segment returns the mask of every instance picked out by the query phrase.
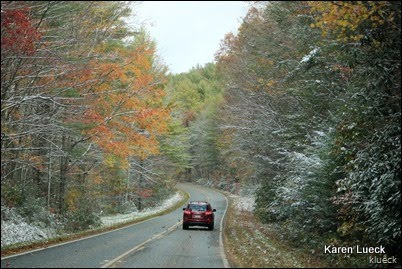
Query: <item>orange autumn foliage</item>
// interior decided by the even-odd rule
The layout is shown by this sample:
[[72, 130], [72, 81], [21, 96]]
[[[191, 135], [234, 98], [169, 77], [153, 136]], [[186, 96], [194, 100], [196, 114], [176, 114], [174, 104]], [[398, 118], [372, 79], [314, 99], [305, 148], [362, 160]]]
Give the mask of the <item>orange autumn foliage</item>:
[[90, 93], [85, 94], [90, 103], [83, 116], [82, 122], [94, 126], [85, 130], [85, 134], [91, 136], [93, 141], [97, 143], [105, 152], [123, 158], [130, 156], [136, 156], [142, 158], [159, 153], [159, 144], [157, 140], [157, 136], [167, 131], [167, 124], [170, 118], [170, 111], [163, 104], [164, 91], [163, 87], [164, 75], [155, 71], [153, 67], [153, 50], [145, 45], [134, 48], [130, 47], [119, 48], [113, 51], [113, 58], [110, 62], [102, 60], [95, 60], [90, 63], [91, 76], [99, 78]]

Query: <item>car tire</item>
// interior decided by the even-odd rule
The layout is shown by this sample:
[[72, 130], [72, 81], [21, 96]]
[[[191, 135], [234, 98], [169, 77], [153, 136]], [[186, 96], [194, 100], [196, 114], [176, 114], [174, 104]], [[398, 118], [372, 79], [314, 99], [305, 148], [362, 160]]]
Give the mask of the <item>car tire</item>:
[[184, 224], [183, 222], [183, 230], [187, 230], [189, 228], [188, 224]]
[[212, 224], [208, 226], [208, 229], [212, 231], [213, 229], [214, 231], [214, 224]]

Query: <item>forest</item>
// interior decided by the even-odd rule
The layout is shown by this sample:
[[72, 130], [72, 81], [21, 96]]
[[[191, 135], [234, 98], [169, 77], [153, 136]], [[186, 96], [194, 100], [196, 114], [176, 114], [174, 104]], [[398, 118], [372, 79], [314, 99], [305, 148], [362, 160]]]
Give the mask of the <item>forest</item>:
[[138, 210], [157, 203], [171, 194], [177, 181], [203, 182], [233, 193], [249, 192], [256, 196], [255, 215], [264, 223], [272, 224], [286, 241], [295, 244], [313, 246], [320, 242], [330, 245], [383, 245], [389, 254], [400, 257], [401, 225], [401, 3], [390, 1], [281, 1], [253, 2], [237, 33], [228, 33], [223, 39], [212, 63], [196, 66], [185, 73], [171, 74], [157, 52], [157, 44], [143, 27], [129, 26], [125, 19], [131, 16], [133, 6], [124, 1], [1, 1], [1, 208], [17, 208], [21, 215], [34, 221], [39, 219], [49, 225], [57, 218], [64, 230], [79, 231], [98, 225], [100, 215], [123, 212], [135, 206]]

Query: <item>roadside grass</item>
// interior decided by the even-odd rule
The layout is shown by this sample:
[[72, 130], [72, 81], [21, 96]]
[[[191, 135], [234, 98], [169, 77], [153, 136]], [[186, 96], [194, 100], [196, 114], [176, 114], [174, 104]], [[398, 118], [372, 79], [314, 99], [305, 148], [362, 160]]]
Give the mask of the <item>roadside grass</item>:
[[225, 220], [224, 238], [225, 252], [231, 266], [235, 268], [301, 268], [305, 267], [310, 268], [327, 268], [331, 266], [324, 261], [320, 260], [315, 254], [307, 253], [300, 248], [295, 248], [288, 245], [272, 230], [268, 226], [263, 224], [249, 211], [239, 211], [235, 208], [233, 198], [228, 195], [229, 205]]
[[131, 225], [162, 215], [167, 214], [181, 207], [189, 198], [189, 194], [181, 190], [176, 190], [181, 194], [183, 198], [171, 207], [159, 212], [149, 215], [137, 218], [127, 221], [119, 223], [109, 226], [82, 231], [80, 232], [63, 235], [41, 241], [39, 241], [32, 243], [25, 242], [23, 243], [19, 243], [4, 247], [1, 248], [1, 257], [13, 255], [28, 251], [49, 247], [53, 245], [67, 242], [79, 239], [85, 237], [102, 233], [125, 227]]

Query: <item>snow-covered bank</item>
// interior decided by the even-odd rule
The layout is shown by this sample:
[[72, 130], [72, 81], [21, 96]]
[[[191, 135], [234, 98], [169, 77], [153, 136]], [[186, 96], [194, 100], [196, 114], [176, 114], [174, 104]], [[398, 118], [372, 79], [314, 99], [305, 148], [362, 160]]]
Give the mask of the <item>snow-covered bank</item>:
[[56, 236], [56, 231], [52, 228], [44, 228], [37, 225], [29, 224], [16, 212], [15, 208], [9, 208], [2, 206], [1, 211], [2, 216], [1, 223], [1, 247], [17, 243], [24, 242], [33, 242], [38, 241]]
[[237, 210], [240, 211], [247, 211], [251, 212], [254, 210], [255, 206], [255, 197], [251, 196], [243, 196], [235, 195], [231, 194], [230, 197], [231, 198], [233, 199], [233, 203]]
[[[40, 227], [36, 225], [27, 223], [25, 219], [20, 216], [14, 209], [10, 209], [6, 207], [2, 207], [1, 210], [2, 214], [1, 223], [1, 247], [24, 242], [31, 242], [31, 243], [42, 240], [49, 239], [57, 235], [55, 229]], [[126, 214], [119, 214], [111, 216], [106, 216], [101, 218], [102, 226], [109, 226], [120, 223], [129, 221], [156, 214], [174, 206], [177, 203], [185, 197], [179, 192], [177, 192], [158, 206], [156, 207], [144, 209], [143, 211], [139, 212], [138, 211]]]
[[177, 193], [171, 197], [163, 202], [161, 205], [156, 207], [144, 209], [144, 210], [140, 212], [136, 211], [130, 213], [124, 214], [119, 214], [111, 216], [106, 216], [101, 218], [102, 224], [104, 226], [108, 226], [133, 220], [151, 215], [156, 214], [165, 210], [172, 207], [182, 199], [183, 199], [183, 197], [181, 193]]

